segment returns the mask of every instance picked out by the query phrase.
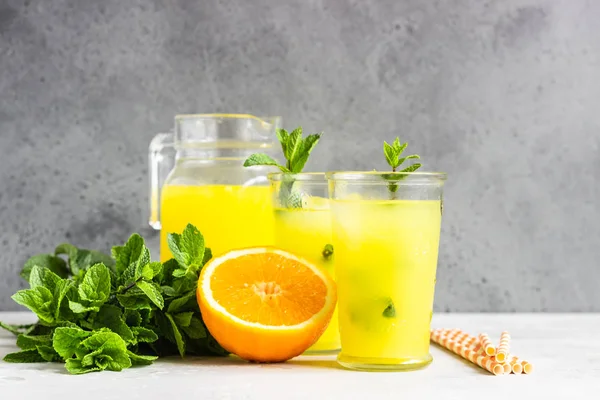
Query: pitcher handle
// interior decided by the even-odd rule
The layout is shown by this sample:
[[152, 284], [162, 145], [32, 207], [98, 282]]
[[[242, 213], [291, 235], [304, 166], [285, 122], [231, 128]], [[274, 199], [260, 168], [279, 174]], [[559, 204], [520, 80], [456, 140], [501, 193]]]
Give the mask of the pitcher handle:
[[174, 137], [172, 132], [168, 133], [159, 133], [150, 141], [148, 158], [149, 164], [149, 225], [156, 230], [161, 230], [160, 206], [161, 202], [161, 193], [162, 187], [174, 166], [175, 158]]

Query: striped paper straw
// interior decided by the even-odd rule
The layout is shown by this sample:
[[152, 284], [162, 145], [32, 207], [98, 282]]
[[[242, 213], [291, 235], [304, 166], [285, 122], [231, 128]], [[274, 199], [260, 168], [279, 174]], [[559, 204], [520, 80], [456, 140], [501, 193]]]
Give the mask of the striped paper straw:
[[511, 367], [512, 373], [517, 374], [521, 374], [523, 371], [523, 367], [520, 360], [519, 361], [518, 357], [513, 356], [508, 363]]
[[[464, 346], [459, 342], [453, 341], [441, 336], [440, 332], [433, 331], [431, 335], [431, 340], [454, 353], [488, 371], [495, 375], [501, 375], [505, 372], [503, 366], [492, 357], [477, 353], [471, 349]], [[470, 338], [467, 333], [467, 338]]]
[[523, 366], [523, 371], [525, 374], [529, 374], [533, 372], [533, 366], [531, 363], [522, 360], [521, 362], [522, 368]]
[[493, 356], [496, 354], [496, 350], [489, 337], [486, 333], [483, 333], [479, 335], [479, 339], [483, 352], [489, 356]]
[[508, 357], [510, 345], [510, 341], [511, 337], [509, 332], [505, 331], [501, 333], [500, 342], [495, 355], [497, 361], [502, 363], [506, 362]]

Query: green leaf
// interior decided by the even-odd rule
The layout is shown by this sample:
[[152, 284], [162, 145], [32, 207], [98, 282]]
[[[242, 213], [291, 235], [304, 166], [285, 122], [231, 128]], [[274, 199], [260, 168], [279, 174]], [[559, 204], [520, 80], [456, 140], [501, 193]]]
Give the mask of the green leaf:
[[204, 237], [196, 227], [188, 223], [181, 236], [180, 247], [183, 252], [187, 253], [189, 262], [185, 265], [202, 265], [205, 248], [205, 244]]
[[420, 163], [416, 163], [400, 171], [401, 172], [407, 173], [415, 171], [421, 167], [421, 165]]
[[140, 326], [142, 323], [142, 317], [139, 311], [138, 310], [134, 310], [126, 309], [124, 313], [124, 315], [125, 321], [127, 325], [133, 327]]
[[132, 234], [125, 245], [113, 247], [112, 252], [116, 260], [116, 266], [117, 274], [121, 275], [121, 283], [126, 285], [134, 282], [142, 276], [143, 267], [150, 262], [150, 254], [148, 249], [145, 245], [144, 240], [139, 234]]
[[82, 282], [78, 288], [78, 292], [79, 296], [82, 300], [90, 302], [92, 305], [97, 306], [102, 304], [107, 301], [110, 294], [111, 288], [110, 273], [108, 268], [104, 264], [100, 263], [92, 266], [86, 271]]
[[202, 261], [202, 265], [204, 265], [213, 257], [211, 249], [207, 247], [205, 247], [204, 256]]
[[398, 166], [402, 165], [406, 160], [413, 159], [419, 159], [420, 157], [419, 155], [413, 154], [399, 159], [397, 165]]
[[101, 370], [101, 368], [96, 366], [92, 366], [86, 367], [82, 366], [82, 361], [79, 359], [67, 359], [65, 366], [69, 373], [78, 375]]
[[117, 299], [121, 306], [127, 309], [136, 310], [146, 309], [151, 310], [152, 308], [150, 300], [140, 289], [137, 293], [133, 289], [124, 294], [120, 294], [116, 295]]
[[[396, 137], [392, 145], [393, 148], [396, 149], [400, 149], [401, 146], [399, 137]], [[399, 154], [400, 153], [396, 154], [399, 155]]]
[[179, 293], [173, 287], [164, 285], [166, 286], [161, 286], [161, 291], [163, 295], [163, 296], [172, 297], [178, 296]]
[[184, 357], [185, 353], [185, 342], [174, 319], [169, 313], [165, 313], [165, 314], [171, 325], [173, 336], [175, 340], [179, 353], [181, 357]]
[[39, 255], [35, 255], [29, 258], [25, 263], [20, 275], [22, 278], [29, 282], [30, 274], [33, 266], [38, 266], [44, 268], [46, 268], [62, 278], [68, 278], [68, 269], [66, 263], [62, 258], [55, 256], [51, 254], [41, 254]]
[[151, 280], [162, 272], [162, 263], [160, 262], [151, 262], [143, 266], [142, 271], [142, 276], [144, 279]]
[[155, 361], [158, 357], [159, 356], [143, 355], [139, 355], [132, 352], [128, 350], [127, 354], [131, 360], [132, 365], [138, 366], [147, 365], [151, 365], [153, 361]]
[[243, 165], [244, 167], [259, 166], [274, 166], [278, 168], [283, 172], [290, 172], [289, 169], [281, 165], [275, 160], [267, 154], [259, 153], [255, 153], [248, 157], [245, 161]]
[[300, 149], [293, 160], [291, 162], [291, 168], [292, 173], [301, 173], [312, 151], [319, 141], [321, 133], [308, 135], [306, 138], [302, 140]]
[[398, 163], [398, 155], [395, 151], [394, 148], [385, 141], [384, 142], [384, 149], [383, 147], [385, 157], [388, 164], [393, 168], [397, 167]]
[[383, 317], [388, 318], [393, 318], [396, 316], [396, 312], [394, 304], [392, 300], [389, 300], [389, 302], [387, 306], [382, 313]]
[[61, 279], [60, 277], [47, 268], [34, 265], [31, 269], [29, 278], [30, 288], [33, 289], [42, 286], [47, 288], [53, 293], [56, 285]]
[[109, 255], [93, 250], [80, 249], [68, 243], [65, 243], [58, 246], [55, 250], [55, 255], [66, 254], [69, 260], [69, 267], [73, 275], [79, 275], [80, 271], [84, 271], [91, 266], [100, 263], [104, 264], [110, 268], [114, 266], [115, 262]]
[[36, 349], [40, 345], [52, 345], [52, 335], [30, 335], [20, 334], [17, 338], [16, 345], [22, 350], [29, 350]]
[[74, 286], [73, 280], [62, 279], [57, 282], [53, 293], [53, 297], [54, 317], [57, 321], [66, 318], [63, 314], [67, 312], [64, 309], [68, 310], [69, 308], [67, 303], [65, 303], [63, 308], [63, 301], [67, 296], [69, 292]]
[[54, 317], [53, 302], [53, 295], [51, 291], [45, 287], [41, 286], [38, 286], [33, 289], [20, 290], [11, 297], [15, 302], [28, 308], [36, 314], [39, 319], [47, 323], [53, 323], [55, 319]]
[[36, 326], [34, 325], [36, 324], [15, 325], [11, 324], [7, 324], [0, 321], [0, 328], [2, 328], [14, 334], [14, 335], [18, 335], [24, 333], [29, 330]]
[[93, 333], [78, 328], [60, 327], [55, 330], [53, 337], [53, 349], [64, 359], [69, 359], [79, 351], [79, 347], [82, 341], [90, 336]]
[[180, 328], [192, 339], [199, 339], [206, 338], [207, 334], [206, 329], [201, 319], [196, 316], [192, 316], [189, 326], [184, 327]]
[[397, 147], [395, 146], [394, 145], [396, 153], [398, 158], [406, 148], [408, 144], [409, 143], [405, 143]]
[[95, 312], [99, 311], [100, 307], [98, 306], [86, 306], [78, 302], [74, 301], [69, 301], [69, 309], [73, 312], [77, 314], [81, 314], [93, 311]]
[[286, 148], [286, 152], [284, 154], [287, 161], [287, 166], [290, 171], [294, 172], [292, 168], [293, 163], [302, 147], [302, 128], [298, 127], [290, 133]]
[[325, 260], [329, 260], [332, 256], [334, 252], [334, 248], [333, 245], [329, 244], [326, 244], [323, 249], [322, 251], [322, 255]]
[[279, 141], [281, 145], [284, 156], [287, 152], [287, 144], [289, 140], [289, 136], [288, 132], [284, 129], [281, 128], [276, 130], [276, 134]]
[[14, 363], [30, 363], [47, 362], [39, 353], [36, 348], [31, 350], [26, 350], [7, 354], [3, 359], [5, 362]]
[[179, 268], [178, 261], [173, 258], [163, 263], [162, 270], [157, 277], [157, 281], [166, 286], [171, 286], [173, 280], [173, 276], [172, 274], [175, 269]]
[[134, 334], [124, 321], [121, 309], [114, 305], [104, 304], [101, 308], [96, 316], [95, 315], [93, 326], [94, 329], [107, 328], [113, 332], [121, 336], [121, 338], [127, 342], [132, 342], [134, 339]]
[[194, 313], [192, 312], [183, 312], [176, 314], [172, 315], [173, 319], [179, 327], [188, 327], [190, 326], [192, 317]]
[[91, 336], [83, 340], [79, 345], [84, 348], [89, 352], [85, 356], [80, 357], [82, 366], [95, 366], [101, 369], [106, 369], [114, 371], [121, 371], [122, 369], [129, 368], [132, 364], [127, 352], [127, 346], [124, 340], [118, 334], [111, 332], [94, 332]]
[[140, 281], [135, 284], [160, 310], [164, 307], [164, 300], [160, 292], [160, 288], [156, 284], [149, 282], [144, 281]]
[[46, 361], [49, 362], [62, 361], [62, 359], [53, 348], [51, 344], [47, 345], [40, 345], [36, 346], [36, 349], [41, 357]]
[[196, 293], [194, 289], [186, 294], [182, 295], [182, 296], [172, 300], [168, 307], [167, 312], [172, 313], [177, 313], [183, 311], [187, 311], [191, 309], [194, 310], [197, 308]]
[[136, 326], [131, 328], [132, 331], [137, 342], [151, 343], [156, 341], [159, 337], [158, 336], [153, 330], [141, 327]]

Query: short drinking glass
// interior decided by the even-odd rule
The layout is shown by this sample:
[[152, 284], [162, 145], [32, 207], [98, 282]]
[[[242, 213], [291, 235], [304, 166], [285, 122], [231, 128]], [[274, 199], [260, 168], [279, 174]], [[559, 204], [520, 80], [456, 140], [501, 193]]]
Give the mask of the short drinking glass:
[[[334, 278], [333, 261], [333, 248], [331, 244], [331, 223], [328, 193], [328, 184], [324, 173], [303, 173], [295, 174], [273, 173], [268, 175], [271, 185], [273, 198], [275, 245], [300, 257], [327, 271]], [[340, 347], [337, 313], [335, 311], [327, 329], [313, 346], [307, 350], [308, 354], [337, 352]]]

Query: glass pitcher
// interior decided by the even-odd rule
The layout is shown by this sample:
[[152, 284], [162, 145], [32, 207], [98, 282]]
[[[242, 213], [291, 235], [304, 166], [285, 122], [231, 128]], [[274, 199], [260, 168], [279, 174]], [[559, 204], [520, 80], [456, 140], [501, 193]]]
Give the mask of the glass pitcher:
[[175, 132], [159, 134], [152, 140], [149, 150], [150, 174], [150, 226], [161, 230], [160, 258], [163, 262], [172, 257], [167, 245], [167, 234], [182, 231], [189, 222], [195, 225], [203, 234], [207, 247], [211, 248], [214, 256], [232, 249], [262, 245], [273, 245], [273, 213], [270, 198], [271, 194], [267, 174], [274, 171], [272, 167], [243, 167], [244, 160], [251, 154], [257, 152], [272, 154], [276, 131], [281, 125], [281, 117], [260, 118], [243, 114], [200, 114], [175, 116]]

